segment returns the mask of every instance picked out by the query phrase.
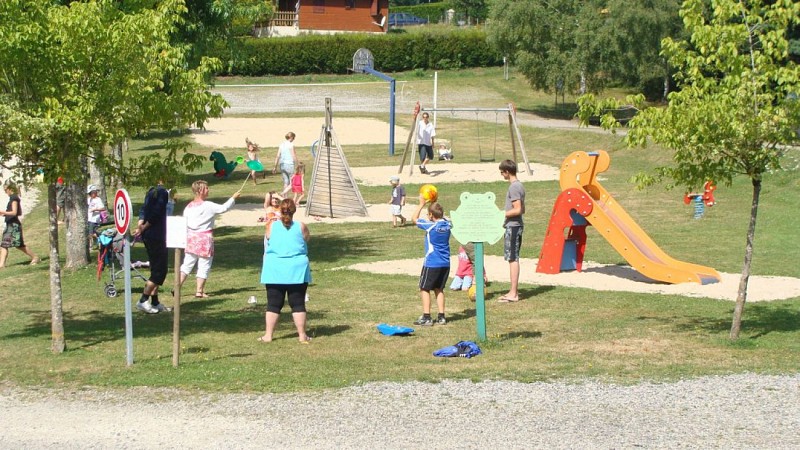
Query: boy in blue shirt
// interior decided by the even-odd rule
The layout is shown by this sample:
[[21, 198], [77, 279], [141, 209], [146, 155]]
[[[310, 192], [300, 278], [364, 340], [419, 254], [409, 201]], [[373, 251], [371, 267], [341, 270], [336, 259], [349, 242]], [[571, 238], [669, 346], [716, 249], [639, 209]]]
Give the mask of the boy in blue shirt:
[[428, 219], [421, 219], [420, 215], [427, 201], [421, 194], [419, 200], [419, 205], [411, 218], [421, 230], [426, 232], [424, 244], [425, 252], [425, 258], [420, 277], [419, 286], [422, 303], [423, 315], [413, 324], [424, 326], [432, 326], [434, 322], [431, 316], [431, 291], [435, 294], [438, 311], [436, 323], [440, 325], [446, 324], [445, 313], [445, 287], [449, 276], [450, 266], [450, 252], [449, 241], [451, 233], [451, 223], [444, 218], [444, 211], [441, 205], [435, 201], [428, 206]]

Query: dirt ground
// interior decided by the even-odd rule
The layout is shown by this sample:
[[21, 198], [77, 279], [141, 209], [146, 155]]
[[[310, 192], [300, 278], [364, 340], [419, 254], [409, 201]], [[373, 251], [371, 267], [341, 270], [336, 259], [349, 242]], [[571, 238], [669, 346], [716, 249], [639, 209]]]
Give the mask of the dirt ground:
[[[710, 298], [735, 301], [739, 280], [739, 274], [722, 273], [722, 282], [710, 285], [699, 285], [691, 283], [672, 285], [653, 282], [642, 276], [628, 266], [605, 265], [586, 261], [582, 272], [568, 272], [555, 275], [539, 274], [535, 272], [538, 259], [522, 258], [520, 283], [542, 286], [566, 286], [611, 291], [623, 291]], [[210, 121], [205, 130], [192, 133], [198, 143], [215, 146], [240, 146], [246, 137], [265, 145], [278, 145], [287, 131], [294, 131], [298, 136], [298, 146], [309, 145], [317, 138], [324, 119], [288, 119], [223, 118]], [[400, 175], [402, 183], [415, 184], [427, 182], [438, 184], [475, 181], [486, 182], [501, 180], [496, 163], [460, 164], [453, 162], [436, 161], [429, 165], [430, 175], [424, 175], [414, 168], [406, 166]], [[375, 144], [388, 144], [388, 124], [379, 120], [369, 119], [338, 118], [333, 122], [340, 145]], [[800, 296], [800, 279], [787, 277], [773, 277], [751, 276], [748, 291], [748, 301], [764, 301], [786, 299]], [[369, 217], [330, 218], [306, 216], [301, 208], [296, 217], [301, 221], [309, 223], [379, 222], [390, 232], [388, 204], [367, 205]], [[239, 204], [217, 220], [217, 226], [245, 226], [260, 227], [258, 217], [263, 214], [262, 204]], [[420, 259], [408, 259], [353, 265], [348, 268], [373, 273], [419, 275]], [[399, 174], [397, 166], [351, 168], [353, 175], [358, 184], [374, 186], [388, 185], [388, 177]], [[518, 178], [524, 182], [558, 180], [558, 168], [539, 164], [531, 164], [533, 175], [521, 170]], [[501, 257], [489, 256], [484, 260], [489, 281], [508, 281], [508, 265]], [[408, 135], [408, 130], [397, 126], [396, 136]]]

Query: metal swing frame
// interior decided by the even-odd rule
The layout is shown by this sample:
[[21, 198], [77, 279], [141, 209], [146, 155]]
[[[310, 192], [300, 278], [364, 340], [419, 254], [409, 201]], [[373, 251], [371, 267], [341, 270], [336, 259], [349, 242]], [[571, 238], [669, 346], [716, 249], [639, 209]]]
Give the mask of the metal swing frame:
[[[508, 114], [509, 127], [512, 149], [512, 161], [518, 161], [518, 147], [529, 175], [533, 175], [533, 171], [525, 148], [516, 118], [516, 110], [513, 104], [509, 103], [507, 107], [503, 108], [481, 108], [477, 107], [449, 108], [420, 108], [418, 102], [414, 112], [414, 122], [408, 138], [398, 170], [398, 174], [402, 173], [411, 144], [412, 138], [416, 134], [418, 125], [417, 117], [419, 113], [424, 112], [434, 113], [443, 112], [475, 112], [476, 116], [482, 112], [496, 112], [496, 125], [498, 122], [498, 118], [497, 114], [504, 113]], [[411, 152], [411, 158], [409, 164], [409, 175], [412, 175], [414, 170], [414, 159], [416, 152]], [[495, 127], [495, 154], [496, 152], [496, 139], [497, 127]]]

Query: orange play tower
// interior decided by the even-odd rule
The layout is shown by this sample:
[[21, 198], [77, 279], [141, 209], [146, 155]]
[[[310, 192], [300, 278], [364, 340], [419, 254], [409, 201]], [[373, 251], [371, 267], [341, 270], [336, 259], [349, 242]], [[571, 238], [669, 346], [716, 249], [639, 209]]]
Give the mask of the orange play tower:
[[610, 164], [610, 156], [603, 150], [589, 153], [579, 151], [571, 153], [562, 163], [560, 177], [561, 193], [556, 200], [546, 233], [537, 268], [538, 273], [556, 274], [564, 270], [581, 270], [586, 242], [586, 225], [592, 225], [632, 267], [643, 275], [654, 280], [669, 283], [695, 282], [702, 284], [717, 283], [721, 278], [717, 271], [712, 268], [676, 260], [665, 254], [597, 181], [597, 174], [605, 172]]

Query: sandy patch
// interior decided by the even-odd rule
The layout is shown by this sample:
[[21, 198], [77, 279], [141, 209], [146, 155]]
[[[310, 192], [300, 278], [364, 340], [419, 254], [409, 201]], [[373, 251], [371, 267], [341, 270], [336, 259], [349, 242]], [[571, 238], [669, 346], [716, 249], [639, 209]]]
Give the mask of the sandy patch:
[[[403, 184], [431, 183], [435, 184], [502, 181], [496, 163], [457, 164], [452, 162], [437, 162], [429, 165], [430, 175], [420, 174], [418, 170], [409, 176], [406, 168], [400, 176]], [[328, 218], [306, 216], [303, 207], [298, 212], [297, 219], [305, 223], [381, 222], [389, 223], [391, 218], [388, 204], [367, 204], [368, 217], [358, 217]], [[257, 219], [263, 215], [263, 204], [237, 204], [229, 211], [216, 220], [219, 226], [261, 226]], [[397, 174], [398, 166], [370, 167], [350, 168], [358, 184], [372, 186], [389, 186], [389, 177]], [[558, 169], [540, 164], [531, 164], [533, 176], [525, 172], [519, 174], [519, 179], [525, 182], [542, 181], [554, 181], [558, 179]], [[407, 205], [406, 210], [412, 208]], [[409, 192], [410, 197], [414, 194]]]
[[[686, 283], [670, 285], [654, 282], [640, 275], [628, 266], [608, 265], [584, 261], [584, 272], [566, 272], [554, 275], [535, 273], [538, 259], [524, 259], [520, 261], [521, 267], [520, 283], [541, 286], [562, 286], [584, 288], [601, 291], [621, 291], [683, 296], [735, 301], [737, 294], [740, 274], [721, 273], [722, 279], [720, 283], [705, 285]], [[788, 277], [760, 276], [750, 276], [747, 301], [753, 302], [779, 300], [800, 297], [800, 279]], [[342, 268], [374, 273], [418, 276], [421, 265], [421, 259], [405, 259], [356, 264]], [[486, 275], [490, 281], [508, 281], [508, 264], [499, 256], [485, 256]], [[456, 267], [458, 263], [456, 256], [451, 259], [451, 266]]]
[[[228, 147], [245, 149], [245, 138], [249, 138], [263, 147], [277, 148], [283, 140], [287, 132], [291, 131], [296, 134], [296, 147], [309, 147], [320, 138], [321, 129], [325, 122], [324, 115], [317, 118], [225, 118], [213, 119], [206, 123], [205, 128], [192, 130], [192, 136], [198, 144], [217, 148]], [[333, 126], [338, 142], [341, 146], [368, 144], [389, 144], [389, 124], [382, 120], [366, 118], [334, 118]], [[395, 146], [404, 145], [409, 132], [407, 128], [395, 126]]]

